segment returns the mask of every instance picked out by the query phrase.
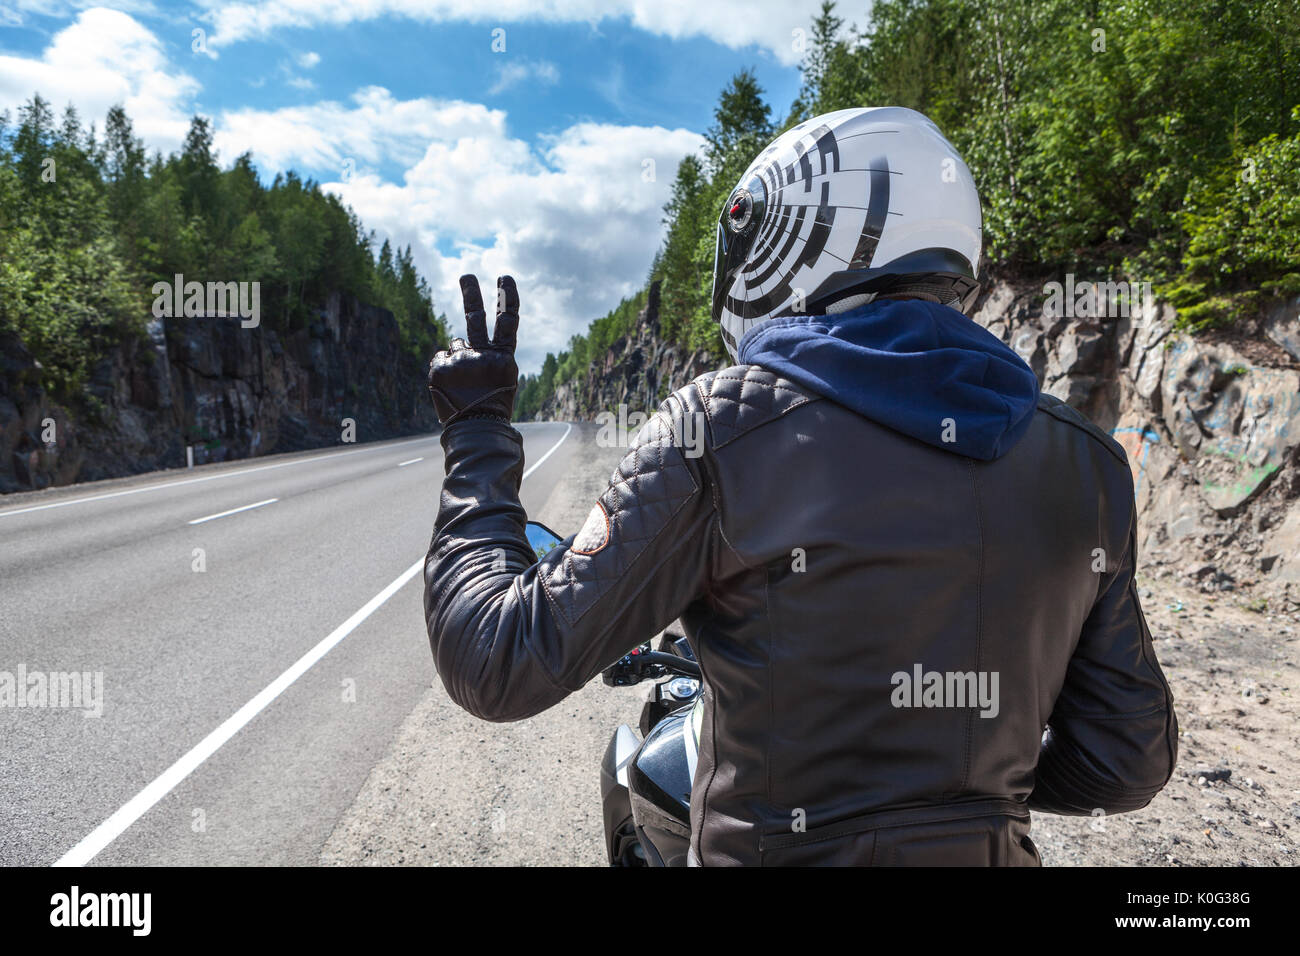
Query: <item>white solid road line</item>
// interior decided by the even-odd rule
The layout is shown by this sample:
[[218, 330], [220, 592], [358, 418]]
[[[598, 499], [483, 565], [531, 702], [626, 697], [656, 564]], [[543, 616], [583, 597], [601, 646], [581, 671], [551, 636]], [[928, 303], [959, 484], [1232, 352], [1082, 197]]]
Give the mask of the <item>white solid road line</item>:
[[278, 498], [271, 498], [252, 504], [232, 509], [215, 514], [196, 519], [190, 520], [187, 524], [195, 525], [264, 506], [279, 500]]
[[546, 453], [524, 472], [521, 481], [525, 479], [553, 454], [567, 438], [572, 429], [572, 423], [566, 423], [566, 428], [564, 433], [560, 438]]
[[404, 467], [408, 465], [416, 463], [425, 460], [422, 456], [399, 463], [398, 467]]
[[[234, 736], [334, 647], [341, 642], [394, 594], [419, 573], [425, 563], [423, 556], [237, 711], [59, 859], [52, 866], [84, 866], [116, 839]], [[572, 425], [567, 423], [565, 432], [547, 452], [523, 473], [524, 480], [553, 454], [571, 433]]]

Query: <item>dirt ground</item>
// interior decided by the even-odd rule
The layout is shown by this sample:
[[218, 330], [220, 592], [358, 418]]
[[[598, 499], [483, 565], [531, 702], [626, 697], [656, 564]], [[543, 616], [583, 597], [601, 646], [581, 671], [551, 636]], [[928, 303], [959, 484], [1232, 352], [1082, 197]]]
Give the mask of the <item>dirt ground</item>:
[[1046, 865], [1288, 866], [1300, 863], [1300, 722], [1297, 705], [1297, 666], [1300, 662], [1300, 622], [1293, 617], [1250, 610], [1249, 595], [1207, 594], [1168, 582], [1139, 578], [1139, 591], [1158, 657], [1171, 685], [1179, 721], [1179, 758], [1172, 780], [1147, 808], [1130, 814], [1088, 819], [1035, 814], [1032, 834]]

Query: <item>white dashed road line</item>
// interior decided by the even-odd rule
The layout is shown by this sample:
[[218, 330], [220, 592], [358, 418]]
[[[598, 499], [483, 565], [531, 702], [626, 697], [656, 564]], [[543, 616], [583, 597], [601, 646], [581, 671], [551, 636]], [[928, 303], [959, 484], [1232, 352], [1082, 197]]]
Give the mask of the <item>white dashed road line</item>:
[[272, 498], [258, 502], [189, 521], [188, 524], [193, 525], [201, 524], [209, 521], [257, 508], [273, 503], [279, 500], [278, 498]]

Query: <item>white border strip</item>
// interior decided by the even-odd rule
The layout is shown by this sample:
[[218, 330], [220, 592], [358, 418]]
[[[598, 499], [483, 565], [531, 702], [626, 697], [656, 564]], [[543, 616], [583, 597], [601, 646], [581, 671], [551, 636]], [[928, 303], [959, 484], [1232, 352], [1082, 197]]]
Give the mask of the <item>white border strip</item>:
[[[53, 864], [57, 866], [84, 866], [125, 831], [249, 723], [302, 675], [361, 624], [422, 569], [425, 559], [422, 557], [231, 716]], [[525, 479], [553, 454], [570, 434], [573, 425], [567, 424], [564, 434], [546, 453], [524, 472]]]

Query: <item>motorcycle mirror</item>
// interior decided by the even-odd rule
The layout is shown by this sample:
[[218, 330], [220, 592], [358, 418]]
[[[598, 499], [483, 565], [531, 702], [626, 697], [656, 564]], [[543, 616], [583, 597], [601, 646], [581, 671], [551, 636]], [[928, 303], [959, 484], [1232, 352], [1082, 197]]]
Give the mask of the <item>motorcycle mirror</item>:
[[534, 550], [539, 560], [561, 543], [561, 537], [556, 533], [539, 522], [529, 520], [526, 524], [526, 536], [530, 545]]

